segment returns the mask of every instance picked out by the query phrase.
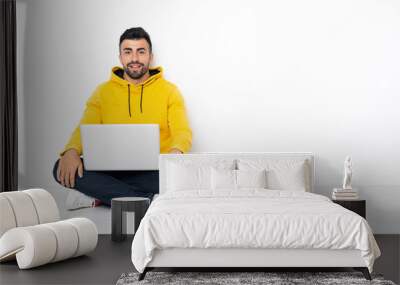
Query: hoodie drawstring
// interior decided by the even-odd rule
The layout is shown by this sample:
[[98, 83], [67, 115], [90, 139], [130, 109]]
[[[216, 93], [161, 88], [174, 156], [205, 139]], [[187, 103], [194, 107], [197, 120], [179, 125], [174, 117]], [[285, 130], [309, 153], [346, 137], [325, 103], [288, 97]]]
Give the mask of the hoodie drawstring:
[[142, 84], [141, 90], [140, 105], [140, 109], [141, 113], [143, 113], [142, 110], [142, 104], [143, 90], [143, 86]]
[[128, 83], [128, 107], [129, 115], [131, 118], [131, 114], [130, 101], [130, 86]]
[[[131, 96], [130, 91], [130, 84], [128, 84], [128, 110], [130, 118], [131, 116], [131, 107], [130, 100]], [[140, 103], [140, 112], [143, 113], [142, 107], [143, 97], [143, 90], [144, 86], [142, 85], [141, 84], [141, 88]]]

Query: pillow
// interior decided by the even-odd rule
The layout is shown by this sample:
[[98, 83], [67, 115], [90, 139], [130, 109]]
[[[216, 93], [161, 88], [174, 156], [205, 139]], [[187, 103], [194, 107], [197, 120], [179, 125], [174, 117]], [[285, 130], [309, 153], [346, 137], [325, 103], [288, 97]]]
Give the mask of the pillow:
[[166, 191], [181, 191], [197, 189], [206, 190], [211, 190], [211, 168], [220, 169], [234, 169], [235, 165], [235, 160], [217, 160], [211, 161], [205, 159], [201, 160], [179, 159], [181, 160], [169, 161], [166, 164]]
[[198, 189], [210, 189], [210, 167], [204, 166], [200, 167], [196, 166], [186, 166], [181, 164], [171, 163], [169, 166], [168, 186], [168, 190], [175, 191], [180, 191]]
[[266, 175], [267, 173], [265, 169], [261, 169], [263, 170], [236, 170], [237, 182], [237, 188], [267, 188], [267, 177]]
[[263, 159], [241, 159], [237, 161], [239, 170], [251, 170], [260, 169], [258, 170], [266, 169], [267, 179], [267, 189], [281, 190], [304, 191], [310, 191], [310, 183], [308, 178], [309, 176], [308, 160], [300, 160], [280, 159], [276, 160], [270, 159], [269, 160]]
[[249, 171], [239, 170], [219, 169], [211, 168], [211, 189], [215, 190], [222, 189], [228, 189], [235, 190], [243, 188], [266, 188], [266, 173], [265, 169], [261, 170], [247, 170]]
[[232, 190], [236, 189], [236, 170], [226, 169], [221, 169], [211, 168], [211, 189], [215, 190], [222, 189], [230, 189]]

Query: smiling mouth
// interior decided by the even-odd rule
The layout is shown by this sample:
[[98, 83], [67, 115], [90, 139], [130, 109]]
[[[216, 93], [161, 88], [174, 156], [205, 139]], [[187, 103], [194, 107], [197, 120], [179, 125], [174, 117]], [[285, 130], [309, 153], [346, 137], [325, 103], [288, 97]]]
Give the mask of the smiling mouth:
[[128, 65], [128, 67], [137, 68], [143, 67], [142, 66], [141, 64], [130, 64], [132, 65]]

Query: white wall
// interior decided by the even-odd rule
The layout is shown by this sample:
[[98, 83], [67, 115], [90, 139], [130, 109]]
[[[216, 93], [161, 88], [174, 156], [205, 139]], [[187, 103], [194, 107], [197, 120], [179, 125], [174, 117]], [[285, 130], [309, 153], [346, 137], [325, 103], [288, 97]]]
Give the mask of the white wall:
[[316, 0], [254, 1], [212, 1], [162, 0], [140, 1], [125, 0], [113, 1], [100, 0], [71, 1], [49, 0], [18, 0], [18, 50], [20, 121], [20, 183], [22, 188], [37, 186], [57, 187], [51, 176], [51, 168], [82, 113], [85, 102], [98, 83], [108, 79], [111, 67], [118, 64], [118, 40], [121, 33], [128, 27], [143, 26], [150, 34], [154, 43], [155, 64], [164, 66], [166, 78], [177, 84], [185, 97], [194, 137], [193, 151], [260, 151], [265, 152], [288, 151], [310, 151], [315, 153], [317, 166], [317, 192], [326, 194], [341, 183], [344, 157], [349, 153], [354, 159], [354, 184], [366, 199], [368, 219], [375, 233], [400, 233], [400, 100], [400, 1], [349, 0], [327, 1]]

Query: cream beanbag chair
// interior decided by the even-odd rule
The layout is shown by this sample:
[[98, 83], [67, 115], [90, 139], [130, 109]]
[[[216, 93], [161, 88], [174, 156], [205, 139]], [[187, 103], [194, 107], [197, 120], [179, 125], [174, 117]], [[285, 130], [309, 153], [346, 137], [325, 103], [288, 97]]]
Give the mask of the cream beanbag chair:
[[82, 255], [94, 250], [97, 244], [98, 233], [95, 224], [87, 218], [76, 218], [60, 221], [59, 212], [56, 204], [52, 196], [46, 191], [42, 189], [30, 189], [30, 190], [0, 193], [0, 261], [5, 261], [16, 258], [18, 265], [20, 269], [26, 269], [61, 260]]

